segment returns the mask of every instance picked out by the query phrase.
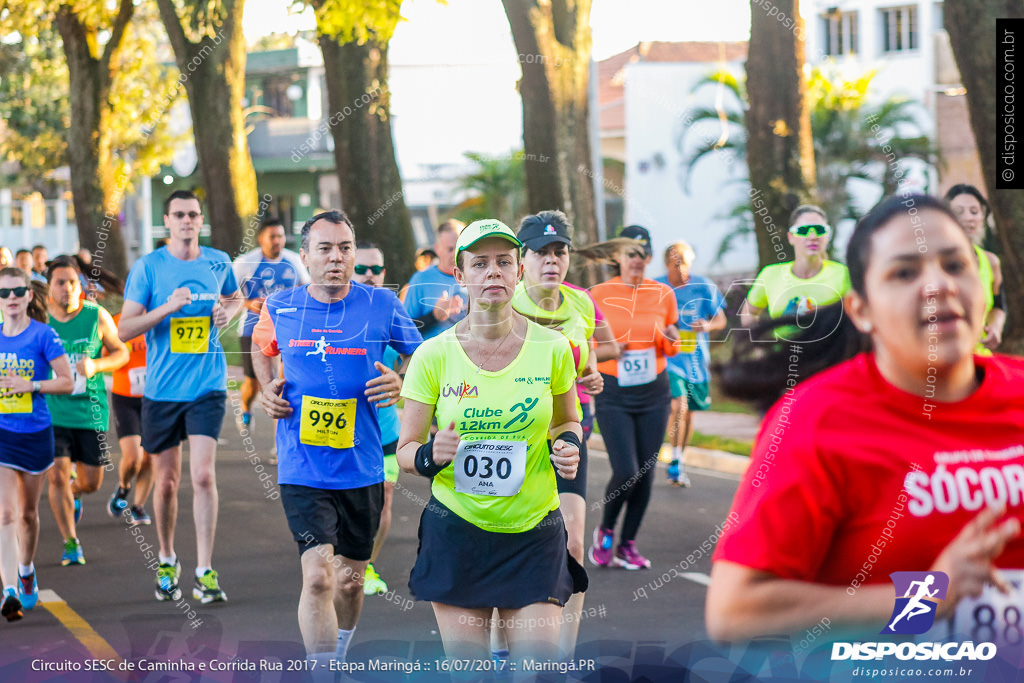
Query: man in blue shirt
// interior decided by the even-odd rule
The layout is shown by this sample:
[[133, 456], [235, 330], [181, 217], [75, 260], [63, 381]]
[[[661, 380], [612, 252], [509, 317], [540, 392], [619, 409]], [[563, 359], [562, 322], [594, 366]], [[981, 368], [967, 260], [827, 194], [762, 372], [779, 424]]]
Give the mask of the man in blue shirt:
[[242, 411], [242, 427], [250, 425], [252, 402], [259, 390], [252, 364], [252, 334], [257, 322], [266, 297], [274, 292], [309, 283], [309, 275], [297, 252], [285, 248], [286, 234], [283, 223], [277, 218], [268, 218], [262, 222], [257, 238], [259, 246], [237, 258], [233, 265], [234, 274], [245, 299], [246, 312], [241, 325], [240, 344], [244, 377], [241, 389]]
[[465, 224], [456, 220], [448, 220], [437, 227], [434, 249], [438, 256], [438, 263], [416, 273], [411, 277], [403, 296], [405, 308], [416, 323], [424, 339], [433, 337], [453, 326], [465, 316], [466, 291], [459, 286], [454, 276], [455, 260], [455, 247], [458, 236]]
[[303, 228], [301, 257], [311, 276], [310, 285], [276, 293], [267, 298], [253, 335], [255, 371], [261, 386], [260, 401], [268, 415], [277, 420], [278, 482], [288, 523], [299, 550], [303, 581], [298, 613], [300, 629], [315, 678], [330, 670], [331, 659], [343, 661], [363, 604], [363, 576], [372, 553], [383, 504], [384, 459], [382, 453], [380, 411], [396, 404], [402, 384], [397, 373], [382, 363], [387, 346], [404, 356], [412, 354], [422, 339], [393, 291], [353, 281], [356, 254], [355, 231], [346, 215], [335, 210], [313, 215]]
[[711, 404], [709, 385], [710, 378], [709, 365], [710, 361], [708, 333], [726, 327], [725, 300], [718, 288], [710, 279], [689, 273], [695, 257], [693, 249], [686, 242], [680, 241], [667, 247], [664, 257], [668, 275], [657, 279], [673, 288], [679, 309], [680, 353], [667, 359], [672, 398], [670, 418], [666, 437], [671, 445], [671, 458], [668, 474], [670, 483], [688, 488], [690, 481], [684, 469], [684, 452], [692, 433], [692, 411], [709, 409]]
[[217, 441], [225, 412], [227, 377], [225, 355], [218, 336], [243, 305], [227, 253], [198, 245], [203, 218], [199, 200], [192, 191], [178, 190], [165, 200], [164, 220], [170, 236], [169, 244], [137, 260], [129, 274], [117, 333], [123, 342], [145, 333], [147, 346], [147, 375], [142, 404], [142, 448], [154, 456], [154, 503], [159, 543], [156, 596], [158, 600], [180, 600], [180, 565], [174, 549], [178, 489], [181, 471], [181, 441], [188, 437], [190, 448], [190, 469], [194, 494], [197, 559], [193, 597], [205, 603], [227, 600], [211, 564], [218, 506], [215, 467]]

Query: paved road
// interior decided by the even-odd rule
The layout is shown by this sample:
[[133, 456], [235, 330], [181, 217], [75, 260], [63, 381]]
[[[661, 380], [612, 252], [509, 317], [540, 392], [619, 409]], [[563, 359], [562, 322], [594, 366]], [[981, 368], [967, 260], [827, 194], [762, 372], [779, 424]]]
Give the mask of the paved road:
[[[182, 604], [158, 603], [152, 595], [154, 576], [145, 553], [156, 550], [155, 527], [130, 528], [105, 514], [105, 503], [117, 482], [108, 474], [100, 493], [87, 497], [79, 532], [88, 562], [84, 567], [59, 567], [60, 539], [44, 494], [41, 539], [37, 562], [40, 585], [50, 600], [16, 624], [0, 623], [0, 681], [49, 680], [108, 680], [85, 672], [39, 672], [32, 669], [83, 664], [89, 658], [121, 658], [126, 666], [145, 667], [147, 662], [182, 662], [301, 660], [303, 652], [295, 614], [300, 584], [298, 556], [273, 486], [260, 480], [275, 469], [266, 463], [270, 442], [269, 420], [256, 418], [254, 449], [246, 452], [229, 411], [224, 431], [229, 440], [218, 456], [220, 515], [214, 560], [230, 602], [203, 608], [186, 591]], [[580, 633], [579, 658], [600, 658], [606, 679], [614, 667], [629, 671], [630, 663], [660, 661], [665, 652], [704, 638], [703, 613], [710, 548], [737, 486], [736, 476], [694, 470], [694, 488], [684, 490], [668, 486], [660, 469], [652, 502], [637, 545], [654, 563], [650, 572], [590, 568], [591, 583]], [[392, 531], [377, 566], [394, 593], [368, 598], [350, 653], [350, 660], [371, 659], [388, 654], [410, 661], [431, 662], [443, 652], [430, 606], [411, 601], [406, 583], [416, 550], [416, 530], [421, 507], [430, 493], [425, 479], [403, 475], [396, 490]], [[261, 672], [136, 671], [134, 680], [302, 680], [298, 674]], [[195, 552], [191, 513], [191, 488], [186, 475], [183, 479], [177, 545], [185, 575], [195, 568]], [[610, 470], [604, 454], [596, 452], [590, 470], [588, 529], [594, 528]], [[674, 566], [682, 578], [666, 574]], [[397, 675], [375, 680], [401, 680]]]

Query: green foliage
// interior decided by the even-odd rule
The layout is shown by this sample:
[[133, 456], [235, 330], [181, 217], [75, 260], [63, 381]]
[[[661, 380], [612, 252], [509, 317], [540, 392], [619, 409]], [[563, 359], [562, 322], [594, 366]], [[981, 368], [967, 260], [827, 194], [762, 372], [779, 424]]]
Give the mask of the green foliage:
[[403, 20], [400, 14], [402, 0], [310, 0], [306, 2], [298, 0], [293, 5], [302, 6], [308, 4], [315, 10], [318, 34], [330, 37], [340, 44], [351, 42], [361, 44], [371, 41], [381, 44], [388, 44], [399, 22]]
[[[69, 76], [59, 33], [53, 21], [59, 3], [34, 0], [0, 16], [0, 30], [12, 31], [19, 41], [0, 43], [0, 72], [8, 75], [0, 81], [0, 115], [7, 124], [0, 138], [0, 157], [19, 162], [21, 170], [17, 180], [39, 189], [48, 175], [67, 163], [70, 108]], [[161, 166], [170, 162], [174, 149], [184, 141], [183, 136], [171, 136], [163, 118], [181, 95], [174, 70], [157, 61], [164, 40], [157, 10], [149, 3], [139, 3], [110, 65], [112, 80], [108, 101], [107, 128], [100, 137], [110, 145], [115, 177], [125, 177], [129, 182], [118, 184], [122, 194], [132, 191], [130, 178], [156, 173]], [[114, 13], [107, 3], [82, 1], [71, 5], [90, 30], [90, 53], [98, 59], [106, 45], [98, 40], [107, 37]]]
[[492, 157], [483, 154], [471, 152], [464, 154], [467, 158], [476, 164], [476, 168], [461, 179], [459, 186], [470, 193], [471, 197], [460, 205], [455, 212], [455, 217], [465, 222], [488, 218], [497, 218], [510, 226], [514, 226], [520, 217], [526, 213], [526, 186], [523, 151], [517, 150], [506, 156]]
[[22, 37], [18, 42], [0, 42], [0, 73], [5, 74], [0, 80], [0, 118], [5, 124], [0, 129], [0, 158], [7, 161], [18, 161], [21, 167], [14, 182], [26, 185], [49, 196], [53, 194], [45, 190], [47, 176], [55, 169], [67, 163], [67, 150], [64, 134], [69, 122], [68, 87], [66, 69], [60, 49], [59, 36], [54, 40], [53, 32], [44, 27], [38, 37]]
[[[816, 170], [816, 200], [833, 222], [859, 217], [851, 196], [851, 181], [860, 180], [878, 185], [884, 195], [895, 192], [906, 171], [903, 160], [918, 159], [932, 165], [941, 164], [936, 146], [921, 130], [917, 115], [921, 104], [905, 98], [891, 97], [878, 104], [869, 103], [870, 85], [877, 72], [868, 71], [851, 80], [844, 80], [835, 69], [815, 67], [809, 71], [807, 85]], [[684, 158], [679, 173], [684, 190], [689, 193], [691, 178], [697, 165], [714, 154], [724, 154], [735, 159], [745, 159], [747, 154], [745, 117], [748, 106], [743, 82], [727, 71], [718, 71], [699, 81], [692, 91], [716, 87], [715, 105], [697, 107], [691, 111], [675, 143]], [[745, 198], [726, 214], [733, 226], [720, 243], [717, 259], [730, 251], [738, 240], [753, 233], [753, 215]], [[747, 176], [737, 176], [734, 182], [748, 183]]]

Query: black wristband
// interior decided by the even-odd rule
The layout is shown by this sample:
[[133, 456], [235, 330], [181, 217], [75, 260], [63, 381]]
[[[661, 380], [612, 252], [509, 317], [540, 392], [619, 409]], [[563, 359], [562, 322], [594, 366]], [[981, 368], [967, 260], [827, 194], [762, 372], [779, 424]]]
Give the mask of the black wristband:
[[444, 469], [447, 465], [439, 465], [434, 462], [432, 454], [434, 440], [432, 439], [421, 445], [417, 450], [414, 463], [416, 469], [419, 474], [425, 477], [433, 477]]
[[1004, 289], [1002, 283], [998, 292], [994, 295], [993, 308], [999, 309], [1004, 311], [1006, 310], [1005, 297]]
[[581, 453], [583, 449], [581, 439], [573, 432], [567, 430], [558, 435], [555, 440], [560, 439], [565, 442], [576, 446]]

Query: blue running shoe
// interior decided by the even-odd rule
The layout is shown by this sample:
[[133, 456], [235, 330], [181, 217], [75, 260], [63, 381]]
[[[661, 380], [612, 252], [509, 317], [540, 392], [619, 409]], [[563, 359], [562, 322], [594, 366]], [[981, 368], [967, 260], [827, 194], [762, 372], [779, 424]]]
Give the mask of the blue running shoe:
[[19, 580], [17, 586], [17, 595], [22, 605], [25, 609], [30, 610], [36, 606], [38, 599], [38, 589], [35, 571], [28, 576], [19, 576]]
[[62, 566], [77, 565], [83, 565], [86, 563], [80, 542], [76, 538], [66, 539], [64, 546], [64, 550], [61, 561]]
[[83, 515], [83, 508], [82, 503], [80, 497], [75, 496], [74, 501], [74, 520], [76, 525], [79, 523]]

